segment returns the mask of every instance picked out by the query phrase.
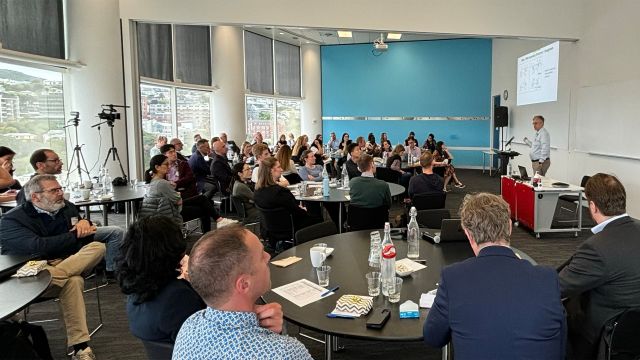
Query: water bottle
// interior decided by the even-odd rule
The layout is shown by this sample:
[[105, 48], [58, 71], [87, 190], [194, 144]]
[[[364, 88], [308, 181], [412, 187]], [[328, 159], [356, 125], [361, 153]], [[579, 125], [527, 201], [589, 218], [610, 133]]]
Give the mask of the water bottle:
[[112, 187], [112, 180], [109, 174], [109, 170], [105, 168], [103, 172], [103, 181], [102, 186], [103, 194], [106, 195], [111, 194], [113, 190]]
[[346, 164], [347, 163], [343, 164], [342, 173], [342, 185], [344, 189], [348, 189], [349, 187], [349, 178]]
[[[513, 172], [512, 171], [512, 164], [509, 162], [507, 166], [507, 174], [504, 175], [508, 176], [512, 176]], [[492, 164], [491, 165], [492, 167]]]
[[415, 259], [419, 257], [419, 227], [416, 219], [417, 211], [415, 207], [411, 207], [409, 214], [410, 214], [410, 221], [408, 225], [407, 237], [408, 249], [407, 257], [411, 259]]
[[370, 250], [368, 260], [370, 268], [371, 267], [379, 269], [381, 265], [380, 260], [381, 262], [381, 248], [380, 250], [381, 242], [380, 235], [379, 231], [372, 231], [370, 234]]
[[323, 166], [322, 178], [324, 179], [322, 180], [323, 186], [323, 196], [325, 197], [329, 197], [330, 193], [329, 176], [325, 166]]
[[382, 292], [384, 296], [388, 296], [388, 291], [389, 287], [394, 286], [395, 276], [396, 272], [395, 267], [396, 250], [390, 236], [390, 226], [389, 222], [385, 222], [384, 237], [381, 244], [381, 253], [382, 257], [381, 264], [381, 276]]

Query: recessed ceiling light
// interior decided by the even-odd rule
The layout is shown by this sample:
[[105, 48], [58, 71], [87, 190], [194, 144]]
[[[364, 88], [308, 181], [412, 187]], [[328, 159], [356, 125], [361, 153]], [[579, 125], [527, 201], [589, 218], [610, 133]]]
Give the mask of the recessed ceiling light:
[[388, 33], [387, 35], [387, 39], [397, 40], [401, 39], [402, 35], [401, 33]]
[[284, 32], [279, 32], [279, 35], [284, 35]]
[[338, 37], [343, 38], [351, 38], [352, 36], [352, 32], [350, 31], [337, 31], [338, 35]]

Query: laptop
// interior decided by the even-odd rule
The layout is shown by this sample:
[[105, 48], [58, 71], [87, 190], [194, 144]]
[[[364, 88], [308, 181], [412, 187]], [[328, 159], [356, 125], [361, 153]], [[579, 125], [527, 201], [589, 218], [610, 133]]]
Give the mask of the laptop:
[[[460, 219], [443, 219], [441, 224], [440, 235], [440, 239], [439, 243], [450, 242], [466, 242], [468, 241], [463, 229], [462, 228]], [[423, 232], [422, 234], [424, 239], [434, 244], [434, 233]]]
[[524, 166], [520, 166], [519, 164], [518, 168], [520, 175], [520, 179], [526, 181], [530, 180], [532, 179], [528, 176], [526, 168]]

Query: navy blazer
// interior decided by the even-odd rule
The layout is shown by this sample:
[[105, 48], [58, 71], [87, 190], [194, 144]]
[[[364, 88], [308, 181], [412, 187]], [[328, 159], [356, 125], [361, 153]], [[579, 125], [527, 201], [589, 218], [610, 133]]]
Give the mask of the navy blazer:
[[566, 322], [564, 310], [561, 300], [557, 274], [554, 269], [533, 265], [516, 257], [511, 249], [501, 246], [490, 246], [482, 249], [477, 257], [446, 267], [442, 271], [435, 302], [428, 314], [424, 327], [424, 340], [429, 346], [442, 347], [452, 340], [456, 359], [565, 359]]

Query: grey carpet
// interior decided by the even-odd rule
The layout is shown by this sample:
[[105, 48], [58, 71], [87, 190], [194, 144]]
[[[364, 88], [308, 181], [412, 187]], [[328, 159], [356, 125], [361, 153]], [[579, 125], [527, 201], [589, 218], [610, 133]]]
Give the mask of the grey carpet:
[[[125, 309], [125, 299], [117, 285], [111, 284], [101, 289], [102, 306], [104, 317], [104, 326], [92, 339], [90, 344], [99, 360], [114, 359], [146, 359], [143, 345], [129, 333]], [[541, 265], [556, 267], [564, 262], [573, 252], [580, 243], [590, 235], [586, 229], [577, 239], [571, 234], [553, 234], [543, 235], [539, 240], [523, 228], [514, 228], [511, 241], [512, 245], [527, 253]], [[418, 342], [402, 343], [377, 342], [343, 339], [340, 343], [345, 345], [345, 349], [333, 355], [335, 359], [382, 359], [396, 357], [404, 359], [441, 359], [440, 349], [429, 349]], [[470, 170], [458, 169], [459, 179], [468, 186], [464, 189], [454, 189], [447, 195], [447, 208], [451, 209], [452, 214], [457, 214], [460, 203], [466, 194], [483, 191], [499, 194], [500, 188], [499, 177], [490, 177], [478, 170]], [[63, 324], [59, 321], [44, 324], [55, 359], [66, 359], [66, 337]], [[48, 302], [31, 306], [29, 320], [58, 317], [57, 304]], [[97, 321], [96, 299], [94, 293], [87, 293], [85, 297], [87, 306], [87, 315], [90, 329], [94, 327]], [[301, 338], [315, 359], [319, 359], [324, 357], [324, 345]], [[123, 214], [109, 214], [112, 225], [123, 225]], [[396, 203], [391, 212], [391, 219], [402, 212], [401, 206]], [[560, 215], [570, 218], [575, 214], [567, 213], [559, 207], [557, 211]], [[298, 331], [298, 326], [288, 325], [289, 333], [295, 335]], [[563, 204], [570, 209], [572, 204]], [[93, 284], [89, 281], [87, 287]]]

